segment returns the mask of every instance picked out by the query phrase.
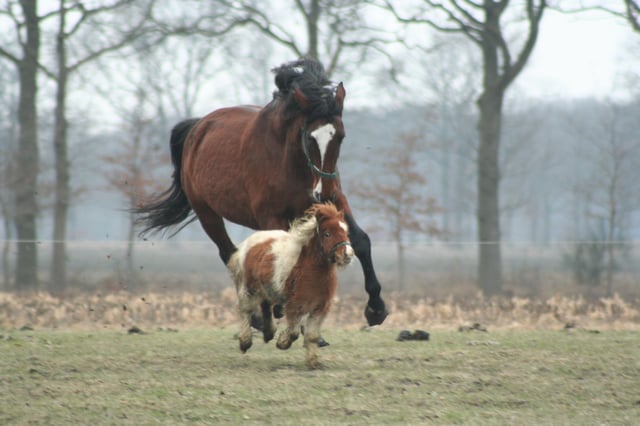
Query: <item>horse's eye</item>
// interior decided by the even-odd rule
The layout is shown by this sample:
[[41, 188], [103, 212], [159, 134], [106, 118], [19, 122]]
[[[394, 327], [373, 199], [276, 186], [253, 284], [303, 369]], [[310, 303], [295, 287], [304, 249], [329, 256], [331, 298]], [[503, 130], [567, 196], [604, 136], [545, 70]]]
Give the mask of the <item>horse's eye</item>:
[[329, 231], [325, 231], [323, 235], [327, 238], [331, 236], [331, 233]]

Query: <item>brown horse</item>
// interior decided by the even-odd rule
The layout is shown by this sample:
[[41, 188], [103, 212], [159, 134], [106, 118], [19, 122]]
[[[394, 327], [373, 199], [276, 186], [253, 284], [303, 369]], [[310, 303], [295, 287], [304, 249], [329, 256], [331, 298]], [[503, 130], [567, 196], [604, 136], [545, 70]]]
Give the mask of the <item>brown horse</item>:
[[287, 350], [299, 336], [302, 320], [306, 316], [304, 340], [307, 353], [307, 364], [313, 369], [321, 366], [317, 354], [321, 325], [329, 310], [337, 287], [337, 269], [350, 263], [354, 254], [348, 238], [348, 229], [343, 212], [339, 212], [332, 203], [324, 204], [315, 204], [300, 218], [295, 220], [287, 232], [281, 230], [257, 231], [239, 245], [237, 250], [231, 257], [227, 265], [231, 273], [237, 290], [241, 320], [239, 339], [240, 351], [245, 352], [252, 346], [251, 317], [260, 305], [262, 311], [264, 341], [269, 342], [276, 332], [271, 317], [271, 305], [283, 305], [287, 326], [279, 335], [276, 347]]
[[147, 205], [135, 209], [144, 228], [141, 234], [165, 229], [184, 222], [193, 211], [207, 234], [217, 246], [222, 260], [226, 265], [236, 248], [225, 230], [223, 218], [257, 230], [288, 229], [290, 222], [301, 215], [316, 201], [331, 201], [344, 212], [354, 250], [361, 263], [365, 278], [365, 288], [369, 296], [364, 315], [370, 325], [382, 324], [388, 313], [380, 296], [381, 288], [372, 264], [369, 237], [355, 222], [347, 199], [341, 189], [337, 166], [341, 143], [345, 135], [342, 117], [345, 90], [342, 84], [332, 85], [320, 63], [311, 59], [302, 59], [274, 68], [276, 90], [272, 101], [265, 106], [241, 106], [219, 109], [202, 118], [183, 121], [173, 128], [170, 143], [174, 172], [172, 186]]

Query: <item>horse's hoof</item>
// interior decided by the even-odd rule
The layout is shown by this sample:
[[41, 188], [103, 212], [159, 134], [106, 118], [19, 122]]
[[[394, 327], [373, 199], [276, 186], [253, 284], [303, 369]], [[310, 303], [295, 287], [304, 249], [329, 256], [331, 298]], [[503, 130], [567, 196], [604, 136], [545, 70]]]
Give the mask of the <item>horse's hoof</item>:
[[331, 345], [322, 337], [320, 337], [317, 343], [319, 347], [325, 347]]
[[382, 324], [388, 315], [388, 312], [385, 306], [382, 302], [382, 309], [374, 309], [369, 305], [367, 305], [364, 312], [368, 325], [371, 326]]

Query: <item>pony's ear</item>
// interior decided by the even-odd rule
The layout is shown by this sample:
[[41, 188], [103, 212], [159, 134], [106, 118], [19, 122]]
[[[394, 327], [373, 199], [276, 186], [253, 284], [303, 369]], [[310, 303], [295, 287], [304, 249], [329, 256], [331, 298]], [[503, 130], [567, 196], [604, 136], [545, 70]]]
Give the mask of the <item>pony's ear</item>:
[[346, 91], [345, 90], [342, 82], [340, 82], [337, 87], [336, 89], [336, 93], [335, 98], [336, 105], [339, 111], [342, 112], [343, 108], [344, 99], [346, 95]]
[[296, 86], [293, 90], [293, 95], [296, 102], [302, 111], [306, 111], [309, 107], [309, 103], [308, 99], [304, 93], [297, 87]]

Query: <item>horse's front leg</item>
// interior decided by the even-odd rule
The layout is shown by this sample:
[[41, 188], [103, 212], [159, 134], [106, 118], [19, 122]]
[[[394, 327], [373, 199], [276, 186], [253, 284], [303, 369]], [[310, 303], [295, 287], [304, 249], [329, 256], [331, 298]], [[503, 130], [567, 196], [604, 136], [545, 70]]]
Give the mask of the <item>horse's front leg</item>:
[[365, 289], [369, 296], [369, 299], [364, 313], [367, 321], [370, 326], [381, 324], [384, 321], [388, 314], [385, 304], [380, 295], [381, 287], [376, 275], [371, 258], [371, 244], [369, 236], [360, 228], [351, 213], [345, 213], [345, 218], [349, 228], [349, 236], [353, 249], [361, 264], [365, 280]]

